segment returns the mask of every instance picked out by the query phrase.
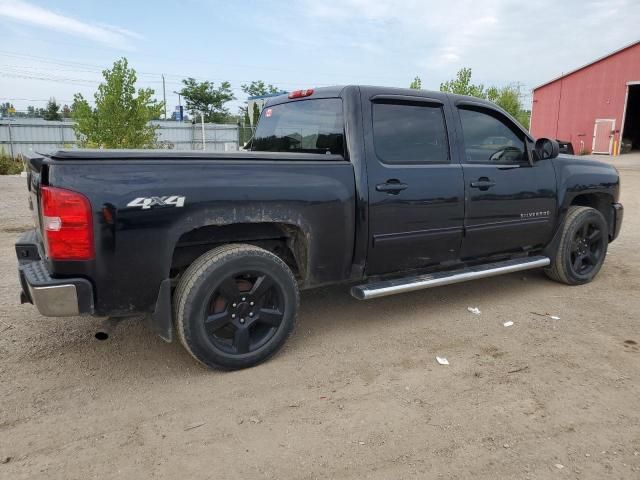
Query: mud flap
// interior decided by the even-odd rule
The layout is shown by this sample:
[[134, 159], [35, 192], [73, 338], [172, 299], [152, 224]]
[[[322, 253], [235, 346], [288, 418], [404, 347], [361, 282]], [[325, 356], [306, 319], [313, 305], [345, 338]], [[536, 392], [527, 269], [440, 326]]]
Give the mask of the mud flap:
[[172, 312], [171, 301], [171, 283], [170, 279], [164, 279], [161, 284], [154, 311], [151, 318], [151, 324], [152, 330], [162, 338], [166, 342], [172, 342], [173, 332]]

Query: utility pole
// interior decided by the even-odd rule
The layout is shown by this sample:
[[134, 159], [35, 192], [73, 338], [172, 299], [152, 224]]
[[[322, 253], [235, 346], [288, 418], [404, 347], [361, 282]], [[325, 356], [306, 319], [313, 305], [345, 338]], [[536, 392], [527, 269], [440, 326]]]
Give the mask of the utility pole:
[[204, 113], [205, 112], [201, 111], [201, 117], [202, 137], [202, 150], [205, 151], [206, 149], [206, 145], [205, 128], [204, 117]]
[[164, 119], [166, 122], [167, 118], [167, 111], [166, 98], [165, 79], [164, 74], [162, 74], [163, 95], [164, 111]]
[[7, 122], [9, 139], [10, 147], [10, 154], [12, 159], [15, 158], [14, 153], [14, 147], [12, 135], [11, 124], [11, 119], [9, 118]]

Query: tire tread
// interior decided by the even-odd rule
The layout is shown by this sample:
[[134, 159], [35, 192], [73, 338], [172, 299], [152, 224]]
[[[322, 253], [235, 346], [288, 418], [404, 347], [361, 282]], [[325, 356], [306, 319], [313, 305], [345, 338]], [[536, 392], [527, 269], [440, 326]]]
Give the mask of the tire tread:
[[579, 282], [573, 279], [566, 267], [566, 255], [571, 252], [567, 245], [571, 240], [569, 233], [573, 224], [580, 221], [580, 217], [592, 214], [594, 212], [601, 216], [603, 215], [597, 210], [590, 207], [578, 206], [571, 206], [569, 208], [562, 227], [563, 230], [559, 244], [557, 253], [550, 267], [545, 270], [546, 275], [553, 280], [570, 285], [582, 284], [586, 282]]
[[[231, 369], [235, 367], [205, 361], [197, 356], [191, 345], [190, 331], [186, 324], [185, 311], [188, 301], [189, 293], [207, 270], [223, 263], [231, 257], [241, 256], [249, 254], [263, 256], [279, 265], [289, 275], [291, 283], [295, 286], [295, 293], [296, 303], [294, 307], [294, 313], [299, 307], [299, 294], [295, 277], [285, 262], [278, 256], [262, 248], [249, 244], [228, 244], [213, 249], [200, 256], [187, 268], [182, 276], [174, 293], [174, 325], [182, 345], [193, 358], [203, 365], [220, 369]], [[276, 349], [260, 361], [264, 361], [276, 353], [278, 349]], [[293, 328], [290, 329], [282, 343], [291, 335]]]

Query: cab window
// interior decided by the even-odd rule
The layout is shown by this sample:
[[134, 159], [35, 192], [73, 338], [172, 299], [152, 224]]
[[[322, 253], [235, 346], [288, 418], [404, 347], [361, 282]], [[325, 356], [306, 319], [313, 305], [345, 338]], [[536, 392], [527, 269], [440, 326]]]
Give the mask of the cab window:
[[459, 112], [462, 125], [466, 163], [508, 164], [518, 164], [526, 161], [524, 142], [524, 135], [520, 132], [515, 132], [497, 112], [482, 111], [473, 109], [460, 108]]
[[373, 103], [373, 133], [375, 152], [379, 159], [385, 164], [436, 164], [449, 162], [449, 153], [446, 128], [443, 111], [441, 105], [419, 104], [385, 103]]

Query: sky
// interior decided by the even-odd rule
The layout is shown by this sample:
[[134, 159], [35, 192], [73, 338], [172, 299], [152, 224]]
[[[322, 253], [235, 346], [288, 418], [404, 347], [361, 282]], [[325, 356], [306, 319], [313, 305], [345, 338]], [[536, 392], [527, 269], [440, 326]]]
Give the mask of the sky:
[[188, 77], [216, 82], [230, 81], [237, 99], [228, 106], [234, 114], [246, 97], [239, 86], [252, 80], [263, 80], [287, 91], [338, 84], [360, 84], [408, 87], [415, 75], [421, 77], [423, 88], [437, 90], [441, 82], [451, 79], [461, 67], [472, 67], [474, 83], [502, 86], [519, 82], [525, 94], [538, 85], [630, 43], [640, 39], [640, 0], [452, 0], [435, 2], [427, 0], [246, 0], [240, 1], [192, 0], [147, 2], [127, 0], [0, 0], [0, 102], [10, 101], [20, 111], [29, 105], [44, 106], [51, 96], [62, 104], [71, 104], [74, 93], [81, 93], [90, 101], [102, 77], [100, 72], [124, 55], [137, 72], [139, 87], [152, 87], [161, 101], [163, 73], [166, 81], [166, 98], [169, 115], [177, 103], [182, 79]]

